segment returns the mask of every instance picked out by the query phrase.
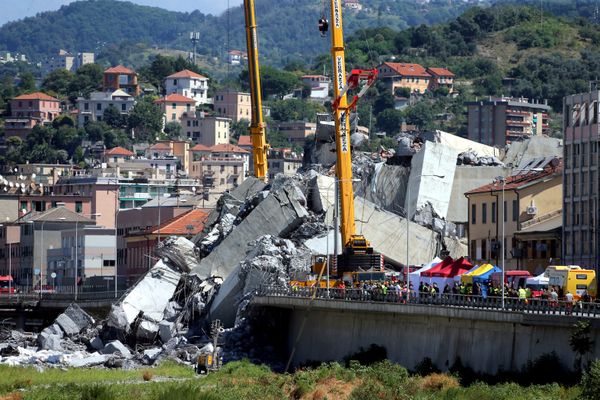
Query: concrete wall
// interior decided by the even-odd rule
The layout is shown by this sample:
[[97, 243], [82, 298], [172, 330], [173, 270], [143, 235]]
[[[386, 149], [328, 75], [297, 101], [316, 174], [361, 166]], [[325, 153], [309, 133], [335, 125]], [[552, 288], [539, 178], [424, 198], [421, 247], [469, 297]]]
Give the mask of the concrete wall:
[[[264, 298], [254, 298], [254, 304], [268, 307], [276, 312], [287, 309], [288, 323], [288, 355], [297, 338], [303, 319], [307, 318], [293, 361], [295, 365], [311, 360], [341, 360], [345, 356], [373, 344], [386, 347], [389, 359], [411, 369], [425, 357], [430, 357], [439, 368], [446, 371], [459, 356], [464, 364], [479, 372], [494, 374], [501, 370], [519, 370], [528, 362], [554, 350], [566, 368], [572, 368], [574, 364], [574, 354], [568, 343], [576, 318], [560, 316], [531, 315], [509, 312], [496, 312], [425, 306], [404, 306], [382, 303], [353, 303], [349, 302], [316, 300], [306, 315], [308, 300], [278, 297]], [[600, 357], [600, 321], [592, 320], [592, 339], [594, 343], [591, 358]]]
[[503, 167], [477, 166], [466, 166], [462, 165], [456, 167], [447, 216], [448, 220], [455, 222], [464, 223], [468, 222], [468, 202], [464, 193], [468, 191], [492, 182], [495, 177], [500, 176], [506, 176]]

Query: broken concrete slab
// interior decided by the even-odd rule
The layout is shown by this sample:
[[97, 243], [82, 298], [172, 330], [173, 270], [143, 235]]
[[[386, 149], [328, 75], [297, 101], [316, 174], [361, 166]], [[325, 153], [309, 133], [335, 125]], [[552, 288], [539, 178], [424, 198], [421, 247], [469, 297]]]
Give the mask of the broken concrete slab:
[[37, 340], [40, 349], [45, 350], [62, 351], [63, 349], [61, 344], [61, 340], [63, 336], [63, 333], [60, 327], [55, 323], [46, 328], [38, 335]]
[[104, 364], [108, 360], [108, 356], [103, 354], [94, 353], [88, 357], [78, 358], [70, 358], [64, 361], [68, 367], [77, 368], [84, 368]]
[[171, 236], [158, 244], [155, 250], [157, 255], [162, 259], [165, 259], [169, 261], [171, 265], [175, 266], [179, 271], [187, 273], [192, 269], [199, 265], [199, 261], [194, 243], [183, 237], [179, 237]]
[[94, 337], [89, 343], [90, 347], [98, 351], [102, 350], [104, 348], [104, 344], [100, 337]]
[[162, 342], [165, 343], [169, 341], [173, 336], [175, 331], [175, 323], [168, 321], [164, 320], [159, 323], [159, 335]]
[[124, 345], [118, 340], [114, 340], [106, 344], [103, 350], [102, 351], [103, 354], [112, 354], [119, 353], [124, 357], [131, 357], [131, 353], [128, 348]]
[[55, 323], [58, 324], [63, 331], [67, 336], [71, 336], [77, 334], [94, 323], [94, 319], [77, 305], [78, 304], [73, 303], [61, 314], [56, 318]]
[[255, 238], [265, 235], [284, 236], [300, 225], [309, 214], [300, 203], [299, 194], [294, 190], [283, 188], [270, 194], [238, 225], [232, 231], [208, 256], [202, 259], [199, 267], [195, 268], [192, 272], [203, 279], [213, 276], [227, 278], [246, 255], [246, 245]]

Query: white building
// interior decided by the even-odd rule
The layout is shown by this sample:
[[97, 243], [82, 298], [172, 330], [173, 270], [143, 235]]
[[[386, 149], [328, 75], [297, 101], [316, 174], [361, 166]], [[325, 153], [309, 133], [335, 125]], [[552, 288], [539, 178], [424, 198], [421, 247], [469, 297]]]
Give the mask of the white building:
[[239, 50], [230, 50], [228, 53], [228, 63], [231, 65], [240, 65], [242, 61], [247, 59], [247, 53], [243, 52]]
[[205, 104], [210, 102], [207, 95], [208, 89], [208, 78], [189, 70], [184, 70], [168, 76], [165, 80], [166, 95], [175, 94], [179, 94], [185, 97], [191, 98], [196, 101], [196, 105]]
[[87, 121], [102, 121], [104, 112], [109, 106], [115, 107], [123, 115], [128, 115], [135, 103], [134, 97], [119, 89], [113, 92], [92, 92], [88, 98], [80, 97], [77, 100], [78, 114], [77, 118], [79, 127], [83, 127]]
[[224, 144], [229, 143], [229, 134], [231, 119], [217, 116], [205, 116], [203, 112], [196, 112], [195, 115], [187, 113], [182, 117], [181, 122], [183, 133], [185, 137], [205, 146], [210, 147], [220, 144]]
[[311, 86], [311, 91], [310, 98], [316, 98], [323, 99], [328, 97], [331, 83], [331, 79], [329, 77], [321, 75], [306, 75], [301, 77], [302, 82]]

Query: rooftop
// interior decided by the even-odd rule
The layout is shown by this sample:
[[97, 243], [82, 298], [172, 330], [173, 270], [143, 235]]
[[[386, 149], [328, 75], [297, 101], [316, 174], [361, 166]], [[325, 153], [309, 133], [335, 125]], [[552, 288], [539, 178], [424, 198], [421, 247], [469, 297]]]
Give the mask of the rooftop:
[[210, 148], [211, 152], [216, 153], [238, 153], [246, 154], [250, 153], [246, 150], [245, 150], [238, 146], [231, 144], [220, 144], [213, 146]]
[[131, 74], [135, 74], [135, 71], [132, 70], [122, 65], [117, 65], [119, 66], [109, 68], [104, 71], [104, 73], [112, 73]]
[[163, 98], [156, 100], [155, 103], [195, 103], [195, 100], [176, 93], [175, 94], [171, 94], [163, 97]]
[[404, 76], [425, 77], [431, 77], [431, 75], [427, 72], [425, 68], [419, 64], [409, 63], [402, 63], [386, 62], [383, 64], [389, 67], [400, 75]]
[[134, 156], [134, 153], [122, 147], [119, 146], [108, 150], [106, 150], [105, 155], [108, 156]]
[[14, 100], [35, 100], [54, 101], [59, 102], [59, 100], [53, 97], [41, 92], [34, 92], [36, 93], [25, 94], [15, 97]]
[[[160, 233], [166, 235], [196, 235], [202, 231], [209, 214], [206, 211], [198, 209], [193, 209], [172, 219], [167, 221], [160, 226]], [[158, 234], [158, 229], [153, 229], [152, 234]]]
[[250, 135], [240, 135], [239, 139], [238, 140], [238, 145], [241, 146], [252, 146], [251, 137]]
[[453, 77], [456, 75], [453, 73], [449, 70], [445, 68], [431, 67], [427, 69], [427, 70], [431, 75], [443, 77]]
[[190, 149], [190, 151], [210, 151], [212, 150], [208, 147], [204, 145], [200, 144], [196, 144], [195, 146]]
[[207, 79], [206, 77], [202, 75], [192, 71], [185, 69], [183, 70], [175, 73], [171, 75], [167, 76], [167, 78], [192, 78]]
[[150, 150], [171, 150], [171, 146], [169, 144], [165, 143], [159, 143], [161, 142], [157, 143], [148, 148]]
[[38, 212], [32, 211], [19, 218], [18, 222], [25, 222], [29, 221], [40, 222], [78, 222], [91, 224], [95, 224], [95, 221], [86, 217], [81, 214], [72, 211], [63, 206], [59, 206], [43, 212]]

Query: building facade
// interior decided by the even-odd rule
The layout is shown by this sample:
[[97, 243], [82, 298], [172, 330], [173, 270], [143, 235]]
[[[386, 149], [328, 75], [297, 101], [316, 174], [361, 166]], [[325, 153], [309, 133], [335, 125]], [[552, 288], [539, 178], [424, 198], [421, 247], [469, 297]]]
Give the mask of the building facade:
[[269, 150], [268, 159], [268, 169], [269, 179], [274, 179], [277, 174], [281, 174], [289, 176], [295, 175], [297, 173], [298, 169], [302, 167], [302, 154], [298, 154], [289, 148], [274, 148]]
[[249, 93], [235, 91], [228, 89], [224, 90], [220, 90], [215, 93], [214, 104], [214, 109], [217, 115], [223, 117], [228, 118], [235, 122], [243, 120], [251, 121], [251, 101]]
[[192, 71], [188, 70], [183, 70], [166, 77], [165, 82], [166, 94], [178, 94], [188, 98], [194, 99], [197, 105], [205, 104], [209, 103], [208, 94], [208, 78]]
[[184, 126], [183, 122], [183, 118], [195, 118], [196, 113], [195, 104], [195, 100], [178, 94], [169, 94], [160, 99], [156, 100], [155, 103], [159, 105], [164, 116], [165, 123], [176, 122]]
[[543, 135], [549, 133], [549, 113], [551, 109], [548, 105], [535, 102], [529, 102], [525, 99], [498, 98], [465, 103], [468, 110], [468, 139], [489, 145], [502, 147], [514, 140], [526, 138], [532, 135]]
[[[505, 265], [507, 269], [525, 269], [535, 274], [543, 272], [549, 264], [560, 262], [561, 257], [562, 193], [562, 163], [557, 159], [550, 159], [543, 167], [528, 170], [518, 175], [506, 177], [504, 185], [499, 181], [474, 189], [466, 193], [468, 201], [468, 224], [469, 256], [473, 263], [490, 263], [500, 266], [502, 249], [504, 249]], [[502, 243], [502, 230], [504, 226], [504, 247]], [[504, 186], [504, 203], [501, 199]]]
[[132, 96], [138, 96], [140, 93], [140, 87], [138, 81], [138, 77], [136, 72], [119, 64], [118, 66], [109, 68], [103, 72], [103, 91], [105, 92], [109, 91], [113, 92], [120, 89]]
[[312, 122], [296, 121], [291, 121], [287, 122], [282, 122], [277, 125], [277, 129], [286, 136], [289, 141], [296, 144], [303, 145], [305, 141], [308, 136], [316, 134], [317, 124]]
[[46, 124], [52, 122], [60, 113], [60, 101], [57, 99], [44, 93], [36, 92], [37, 93], [26, 94], [18, 96], [11, 100], [11, 116], [5, 120], [5, 137], [16, 136], [25, 139], [28, 133], [38, 124]]
[[599, 122], [600, 91], [595, 90], [591, 92], [572, 95], [565, 97], [563, 103], [564, 157], [565, 167], [564, 171], [563, 230], [563, 250], [566, 263], [597, 269], [600, 259], [600, 246], [598, 221], [600, 221], [599, 208], [599, 154], [598, 150], [600, 134]]
[[78, 109], [77, 118], [78, 127], [83, 127], [88, 121], [102, 121], [104, 117], [104, 113], [108, 107], [115, 107], [121, 115], [128, 115], [135, 104], [135, 100], [134, 97], [120, 89], [112, 92], [94, 92], [90, 93], [89, 98], [79, 97], [77, 99], [77, 105]]
[[219, 144], [229, 143], [229, 135], [231, 119], [223, 117], [213, 116], [208, 116], [203, 112], [197, 112], [195, 113], [185, 113], [181, 119], [181, 123], [185, 137], [199, 144], [210, 147]]
[[322, 75], [305, 75], [300, 78], [304, 84], [310, 85], [311, 89], [310, 97], [312, 98], [323, 99], [328, 98], [331, 85], [331, 80], [329, 77]]
[[424, 67], [418, 64], [408, 63], [403, 63], [385, 62], [377, 67], [380, 80], [381, 79], [387, 83], [393, 94], [400, 88], [405, 88], [409, 89], [411, 93], [416, 93], [420, 94], [425, 93], [428, 89], [430, 84], [431, 76]]

